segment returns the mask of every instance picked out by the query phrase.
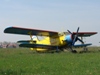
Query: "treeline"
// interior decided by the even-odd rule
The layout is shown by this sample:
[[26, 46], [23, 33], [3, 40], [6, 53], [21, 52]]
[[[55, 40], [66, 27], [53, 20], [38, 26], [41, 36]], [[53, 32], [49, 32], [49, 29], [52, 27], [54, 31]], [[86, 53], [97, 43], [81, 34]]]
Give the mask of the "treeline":
[[3, 41], [5, 42], [0, 42], [0, 48], [18, 48], [19, 47], [17, 43], [13, 42], [9, 42]]

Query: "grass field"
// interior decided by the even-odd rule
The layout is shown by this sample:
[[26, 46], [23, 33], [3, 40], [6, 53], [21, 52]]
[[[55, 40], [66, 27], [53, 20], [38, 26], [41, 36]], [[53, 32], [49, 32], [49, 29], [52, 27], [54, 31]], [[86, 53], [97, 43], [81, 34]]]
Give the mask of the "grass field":
[[100, 50], [99, 50], [100, 48], [94, 47], [88, 49], [90, 50], [90, 51], [86, 53], [78, 53], [74, 54], [70, 52], [53, 53], [39, 53], [33, 52], [26, 48], [18, 48], [14, 49], [12, 48], [4, 49], [0, 49], [0, 75], [100, 75]]

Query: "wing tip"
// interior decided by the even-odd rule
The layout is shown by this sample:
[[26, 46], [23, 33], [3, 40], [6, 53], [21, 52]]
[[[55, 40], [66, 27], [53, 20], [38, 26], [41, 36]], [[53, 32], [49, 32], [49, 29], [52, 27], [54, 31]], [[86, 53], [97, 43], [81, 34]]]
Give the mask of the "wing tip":
[[8, 29], [13, 27], [14, 26], [9, 26], [4, 29], [4, 33], [8, 33]]

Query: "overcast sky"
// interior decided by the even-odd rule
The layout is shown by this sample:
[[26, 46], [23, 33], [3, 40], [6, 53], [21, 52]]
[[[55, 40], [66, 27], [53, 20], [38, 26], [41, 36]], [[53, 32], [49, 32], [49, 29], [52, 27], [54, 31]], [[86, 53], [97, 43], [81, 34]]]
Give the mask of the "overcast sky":
[[77, 27], [80, 27], [80, 31], [88, 31], [92, 32], [94, 31], [98, 32], [98, 34], [90, 37], [89, 38], [85, 38], [85, 41], [94, 43], [92, 44], [95, 45], [100, 45], [99, 41], [100, 41], [100, 7], [100, 0], [0, 0], [0, 42], [7, 41], [15, 42], [19, 40], [26, 39], [30, 39], [29, 36], [21, 35], [7, 34], [3, 33], [4, 29], [9, 26], [17, 26], [21, 27], [32, 28], [48, 30], [63, 32], [63, 31], [67, 31], [68, 28], [72, 32], [77, 30]]

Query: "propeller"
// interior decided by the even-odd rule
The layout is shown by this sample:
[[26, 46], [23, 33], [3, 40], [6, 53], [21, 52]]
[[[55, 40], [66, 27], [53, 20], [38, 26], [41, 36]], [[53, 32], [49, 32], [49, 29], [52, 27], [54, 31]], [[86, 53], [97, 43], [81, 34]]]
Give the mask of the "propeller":
[[78, 39], [83, 45], [84, 42], [79, 38], [78, 38], [79, 26], [77, 29], [76, 35], [73, 36], [73, 33], [71, 31], [67, 30], [71, 35], [72, 33], [73, 38], [72, 45], [73, 47], [75, 43]]
[[72, 45], [74, 45], [78, 37], [79, 27], [78, 28], [76, 34], [72, 43]]

